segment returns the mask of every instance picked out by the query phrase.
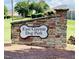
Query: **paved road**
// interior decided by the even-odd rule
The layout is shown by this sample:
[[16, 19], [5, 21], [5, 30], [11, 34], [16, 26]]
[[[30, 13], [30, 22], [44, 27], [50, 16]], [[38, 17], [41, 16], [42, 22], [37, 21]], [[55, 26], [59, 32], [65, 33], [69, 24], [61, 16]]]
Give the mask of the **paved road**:
[[4, 57], [5, 55], [4, 59], [75, 59], [75, 52], [73, 51], [60, 50], [56, 49], [49, 49], [40, 47], [32, 46], [19, 45], [16, 45], [12, 46], [5, 46], [5, 47], [4, 51], [5, 49], [4, 53]]

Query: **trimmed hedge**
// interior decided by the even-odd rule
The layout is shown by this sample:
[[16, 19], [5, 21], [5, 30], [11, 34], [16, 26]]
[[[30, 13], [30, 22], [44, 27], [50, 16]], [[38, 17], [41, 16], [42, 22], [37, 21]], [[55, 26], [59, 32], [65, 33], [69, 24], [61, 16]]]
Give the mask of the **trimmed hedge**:
[[4, 19], [8, 19], [12, 17], [13, 16], [4, 16]]
[[51, 12], [47, 12], [49, 16], [50, 15], [54, 14], [53, 11], [49, 11]]
[[45, 16], [42, 14], [44, 13], [37, 13], [39, 14], [34, 14], [33, 13], [32, 18], [37, 18]]

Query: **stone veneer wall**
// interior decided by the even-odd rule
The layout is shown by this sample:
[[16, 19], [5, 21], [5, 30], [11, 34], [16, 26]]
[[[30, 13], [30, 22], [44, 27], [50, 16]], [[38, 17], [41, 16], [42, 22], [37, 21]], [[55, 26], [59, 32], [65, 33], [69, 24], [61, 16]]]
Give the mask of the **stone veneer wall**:
[[[35, 45], [42, 46], [47, 46], [55, 48], [65, 48], [66, 46], [66, 36], [67, 32], [66, 34], [67, 25], [66, 27], [67, 20], [63, 19], [66, 17], [63, 16], [67, 12], [63, 13], [58, 10], [55, 11], [58, 11], [56, 15], [44, 17], [30, 20], [24, 21], [12, 22], [11, 25], [11, 38], [13, 43], [27, 44]], [[29, 37], [25, 39], [22, 39], [20, 36], [20, 26], [22, 25], [32, 26], [36, 26], [47, 25], [48, 27], [48, 37], [44, 39], [43, 39], [39, 37]], [[62, 15], [59, 14], [64, 14]], [[59, 12], [61, 13], [58, 13]]]

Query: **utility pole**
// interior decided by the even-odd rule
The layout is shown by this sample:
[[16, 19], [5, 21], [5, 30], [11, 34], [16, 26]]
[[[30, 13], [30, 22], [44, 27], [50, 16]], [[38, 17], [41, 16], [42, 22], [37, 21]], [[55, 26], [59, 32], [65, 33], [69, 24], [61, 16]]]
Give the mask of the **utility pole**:
[[12, 22], [13, 20], [13, 0], [11, 0], [12, 12]]

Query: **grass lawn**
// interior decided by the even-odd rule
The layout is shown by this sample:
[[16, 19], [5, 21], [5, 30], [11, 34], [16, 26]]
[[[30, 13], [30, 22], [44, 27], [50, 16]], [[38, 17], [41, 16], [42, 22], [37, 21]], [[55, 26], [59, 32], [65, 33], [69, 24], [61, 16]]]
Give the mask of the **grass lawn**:
[[11, 35], [11, 24], [9, 24], [13, 21], [10, 19], [5, 19], [4, 22], [4, 42], [11, 42], [11, 37], [10, 39]]
[[[11, 42], [11, 24], [10, 24], [12, 21], [12, 19], [5, 19], [4, 22], [4, 43], [8, 43]], [[21, 20], [30, 20], [32, 18], [24, 18]], [[13, 20], [16, 21], [20, 21], [18, 20]]]
[[74, 36], [75, 36], [75, 20], [68, 20], [67, 23], [67, 40], [71, 35]]
[[[9, 24], [13, 21], [10, 19], [5, 19], [4, 22], [4, 42], [6, 43], [11, 42], [11, 24]], [[67, 23], [67, 38], [68, 40], [69, 36], [73, 35], [74, 37], [75, 29], [75, 21], [73, 20], [68, 20]], [[25, 18], [22, 20], [26, 20], [30, 18]]]

